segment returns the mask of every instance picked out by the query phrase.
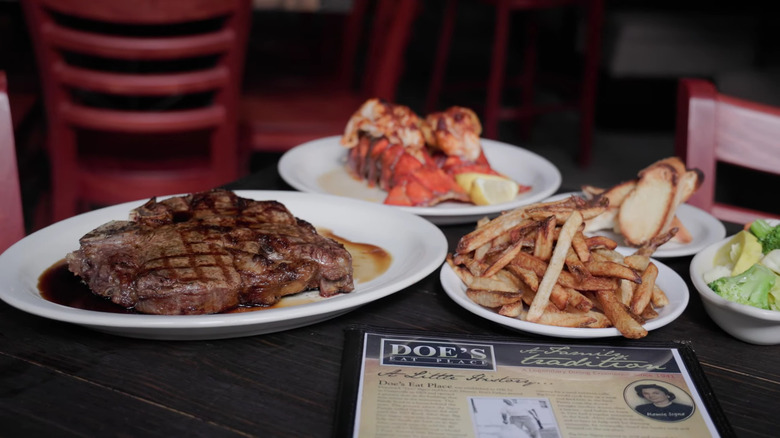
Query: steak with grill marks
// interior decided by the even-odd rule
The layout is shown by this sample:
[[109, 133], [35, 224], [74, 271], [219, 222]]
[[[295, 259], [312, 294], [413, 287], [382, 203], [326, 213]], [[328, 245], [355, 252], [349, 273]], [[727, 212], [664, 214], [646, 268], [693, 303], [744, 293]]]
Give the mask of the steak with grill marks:
[[80, 248], [66, 256], [69, 269], [86, 283], [95, 294], [108, 298], [115, 303], [142, 313], [159, 314], [202, 314], [223, 312], [241, 305], [273, 306], [283, 296], [317, 288], [322, 297], [353, 291], [354, 287], [351, 255], [340, 243], [320, 235], [310, 223], [296, 217], [281, 203], [274, 201], [258, 201], [242, 198], [230, 191], [216, 190], [158, 201], [154, 198], [131, 212], [130, 220], [108, 222], [80, 238]]

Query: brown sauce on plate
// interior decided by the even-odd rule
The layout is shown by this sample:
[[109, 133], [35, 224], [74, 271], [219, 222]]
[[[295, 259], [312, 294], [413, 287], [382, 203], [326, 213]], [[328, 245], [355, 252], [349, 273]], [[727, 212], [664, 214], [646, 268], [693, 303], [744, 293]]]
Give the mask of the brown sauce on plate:
[[[52, 302], [70, 307], [86, 310], [116, 313], [140, 314], [132, 309], [127, 309], [92, 293], [86, 284], [82, 283], [80, 278], [69, 271], [65, 260], [60, 260], [44, 272], [39, 279], [38, 288], [43, 298]], [[378, 277], [387, 271], [392, 261], [392, 256], [382, 248], [371, 244], [352, 242], [334, 234], [329, 230], [321, 229], [317, 231], [322, 235], [338, 241], [351, 253], [353, 261], [353, 275], [356, 284], [364, 283]], [[310, 291], [282, 298], [280, 302], [271, 307], [251, 306], [244, 306], [229, 310], [223, 313], [236, 313], [292, 306], [322, 300], [316, 291]]]

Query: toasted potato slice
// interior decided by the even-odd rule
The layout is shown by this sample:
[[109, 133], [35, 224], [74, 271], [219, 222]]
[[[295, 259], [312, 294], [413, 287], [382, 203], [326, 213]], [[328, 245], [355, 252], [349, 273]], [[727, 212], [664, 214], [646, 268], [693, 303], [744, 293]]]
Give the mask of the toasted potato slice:
[[671, 221], [671, 216], [674, 212], [678, 174], [673, 166], [661, 163], [656, 163], [640, 172], [640, 176], [635, 188], [626, 197], [621, 205], [617, 220], [619, 229], [627, 243], [633, 246], [641, 246], [658, 234], [667, 226], [667, 220]]

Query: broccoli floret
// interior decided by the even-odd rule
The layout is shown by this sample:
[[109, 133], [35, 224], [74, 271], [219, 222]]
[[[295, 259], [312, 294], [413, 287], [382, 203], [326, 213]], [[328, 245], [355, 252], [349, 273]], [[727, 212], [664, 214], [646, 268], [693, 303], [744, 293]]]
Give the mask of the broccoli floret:
[[777, 276], [768, 268], [759, 264], [755, 264], [743, 273], [733, 276], [720, 278], [708, 284], [711, 289], [728, 300], [735, 302], [769, 310], [768, 294], [775, 284]]
[[759, 219], [752, 222], [750, 226], [750, 232], [756, 236], [762, 245], [762, 252], [766, 254], [775, 249], [780, 249], [780, 225], [774, 226], [770, 225], [766, 220]]

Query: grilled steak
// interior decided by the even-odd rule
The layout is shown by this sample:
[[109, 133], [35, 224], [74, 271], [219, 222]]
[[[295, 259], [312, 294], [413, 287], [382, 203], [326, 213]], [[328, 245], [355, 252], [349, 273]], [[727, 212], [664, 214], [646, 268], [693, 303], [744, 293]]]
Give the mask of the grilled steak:
[[79, 249], [67, 255], [68, 268], [83, 279], [95, 294], [109, 298], [115, 303], [142, 313], [159, 314], [201, 314], [222, 312], [240, 305], [273, 305], [283, 296], [317, 288], [323, 297], [354, 290], [351, 256], [341, 244], [318, 234], [311, 224], [295, 217], [280, 202], [248, 200], [221, 189], [158, 201], [154, 198], [131, 212], [129, 221], [115, 221], [102, 225], [81, 238]]

